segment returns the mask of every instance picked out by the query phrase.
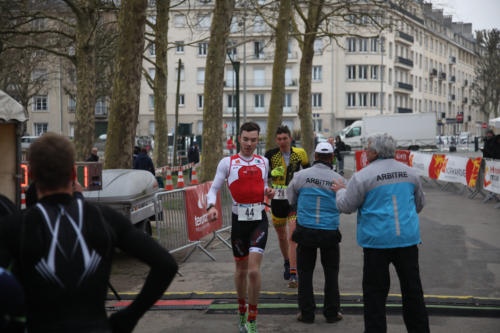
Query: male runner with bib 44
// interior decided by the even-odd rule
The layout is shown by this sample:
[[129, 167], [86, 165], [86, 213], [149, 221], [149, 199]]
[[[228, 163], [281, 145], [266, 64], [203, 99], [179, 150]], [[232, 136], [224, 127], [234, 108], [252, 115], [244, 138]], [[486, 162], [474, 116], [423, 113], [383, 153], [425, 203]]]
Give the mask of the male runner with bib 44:
[[[208, 220], [216, 220], [219, 213], [215, 206], [217, 193], [226, 179], [233, 200], [232, 213], [232, 219], [231, 242], [236, 265], [235, 278], [235, 284], [238, 297], [239, 309], [239, 332], [257, 333], [256, 321], [258, 297], [261, 286], [261, 275], [260, 268], [268, 234], [268, 219], [263, 207], [264, 195], [272, 199], [275, 191], [267, 187], [267, 179], [269, 168], [269, 163], [267, 159], [254, 153], [259, 137], [260, 128], [256, 123], [248, 122], [241, 126], [238, 138], [241, 147], [239, 154], [223, 158], [219, 163], [214, 180], [207, 197]], [[246, 304], [247, 290], [249, 303], [248, 316], [246, 318]]]

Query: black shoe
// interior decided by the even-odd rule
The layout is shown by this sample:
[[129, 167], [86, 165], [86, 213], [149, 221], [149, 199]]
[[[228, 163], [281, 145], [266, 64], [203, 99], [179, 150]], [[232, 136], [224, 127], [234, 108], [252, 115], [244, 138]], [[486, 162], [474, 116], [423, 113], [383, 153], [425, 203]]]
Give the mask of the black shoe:
[[335, 323], [343, 319], [343, 317], [341, 313], [339, 311], [336, 316], [328, 317], [326, 317], [326, 322], [329, 323]]
[[284, 280], [289, 280], [290, 278], [290, 266], [289, 262], [285, 262], [284, 265], [284, 272], [283, 274]]
[[309, 324], [315, 323], [314, 322], [314, 317], [310, 318], [306, 318], [302, 316], [302, 313], [298, 313], [297, 316], [297, 320], [304, 323]]

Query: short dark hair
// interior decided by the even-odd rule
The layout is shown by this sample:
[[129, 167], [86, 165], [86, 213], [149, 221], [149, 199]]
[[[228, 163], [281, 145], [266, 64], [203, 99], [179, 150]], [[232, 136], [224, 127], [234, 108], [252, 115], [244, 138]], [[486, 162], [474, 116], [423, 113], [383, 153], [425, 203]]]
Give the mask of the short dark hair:
[[251, 132], [252, 131], [258, 131], [256, 132], [260, 133], [260, 128], [258, 124], [254, 122], [247, 122], [243, 124], [242, 124], [240, 128], [239, 134], [241, 135], [243, 131]]
[[72, 181], [74, 164], [75, 164], [75, 150], [72, 142], [65, 137], [54, 133], [46, 133], [31, 144], [28, 153], [28, 158], [30, 170], [38, 189], [43, 190], [56, 190], [66, 186]]
[[326, 154], [322, 153], [315, 153], [315, 156], [316, 160], [322, 161], [328, 163], [332, 163], [333, 157], [333, 153]]
[[291, 137], [291, 132], [287, 125], [282, 125], [278, 127], [276, 131], [276, 135], [282, 134], [284, 133]]

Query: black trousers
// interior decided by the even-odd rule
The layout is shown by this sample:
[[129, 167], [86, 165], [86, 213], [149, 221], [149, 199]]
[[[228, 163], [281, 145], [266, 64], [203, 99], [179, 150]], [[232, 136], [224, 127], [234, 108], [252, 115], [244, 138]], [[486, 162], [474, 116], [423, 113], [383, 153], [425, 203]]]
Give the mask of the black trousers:
[[328, 247], [317, 247], [307, 246], [299, 243], [297, 247], [297, 267], [299, 284], [298, 285], [298, 294], [299, 308], [304, 319], [314, 319], [314, 313], [316, 308], [313, 290], [313, 276], [317, 255], [317, 249], [319, 248], [321, 256], [321, 262], [325, 276], [324, 295], [324, 308], [323, 313], [325, 317], [335, 317], [340, 308], [340, 299], [338, 282], [339, 266], [339, 245], [336, 241], [335, 244]]
[[393, 263], [399, 278], [402, 296], [404, 322], [409, 333], [423, 333], [430, 332], [427, 313], [424, 301], [422, 287], [420, 277], [418, 259], [418, 248], [416, 245], [408, 247], [389, 249], [380, 249], [364, 248], [363, 287], [364, 311], [365, 333], [372, 333], [387, 332], [386, 317], [386, 301], [390, 286], [389, 264]]

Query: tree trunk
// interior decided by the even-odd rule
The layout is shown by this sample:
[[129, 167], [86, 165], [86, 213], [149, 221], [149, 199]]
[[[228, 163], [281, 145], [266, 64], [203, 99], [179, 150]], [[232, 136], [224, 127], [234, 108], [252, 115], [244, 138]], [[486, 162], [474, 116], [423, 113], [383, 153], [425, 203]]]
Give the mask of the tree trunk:
[[301, 124], [302, 140], [302, 145], [306, 152], [308, 152], [309, 158], [312, 160], [314, 148], [314, 135], [312, 119], [311, 81], [312, 77], [312, 62], [314, 55], [314, 43], [318, 29], [319, 23], [319, 17], [323, 6], [324, 0], [317, 1], [311, 1], [308, 10], [308, 17], [304, 36], [304, 40], [300, 65], [299, 105], [299, 112], [298, 112]]
[[75, 121], [75, 129], [74, 138], [76, 153], [76, 161], [83, 161], [91, 151], [94, 139], [96, 91], [95, 83], [96, 79], [95, 64], [96, 60], [95, 41], [95, 28], [97, 17], [97, 13], [91, 11], [90, 9], [82, 8], [82, 15], [77, 18], [76, 43], [76, 57], [77, 91]]
[[116, 67], [113, 85], [113, 94], [111, 102], [105, 154], [104, 169], [121, 168], [130, 168], [132, 164], [132, 155], [139, 111], [139, 100], [144, 42], [147, 0], [123, 0], [119, 15], [118, 22], [120, 37], [116, 57]]
[[290, 25], [291, 5], [291, 0], [281, 0], [277, 27], [276, 32], [275, 57], [274, 56], [273, 70], [272, 89], [268, 119], [266, 141], [266, 151], [276, 146], [274, 138], [277, 127], [281, 124], [282, 119], [284, 95], [285, 91], [285, 74], [288, 55], [288, 33]]
[[226, 45], [233, 13], [235, 2], [234, 0], [216, 0], [210, 31], [210, 39], [208, 47], [206, 63], [206, 71], [204, 87], [204, 97], [205, 101], [203, 113], [203, 124], [202, 147], [203, 157], [202, 161], [201, 178], [202, 181], [210, 180], [214, 177], [218, 163], [222, 155], [223, 138], [222, 131], [223, 84], [224, 78], [224, 69], [226, 57]]
[[168, 130], [166, 104], [167, 96], [167, 79], [168, 75], [167, 58], [168, 36], [168, 28], [170, 0], [156, 2], [157, 10], [155, 36], [156, 60], [156, 66], [154, 82], [154, 114], [155, 130], [154, 137], [155, 141], [154, 152], [154, 160], [157, 167], [167, 166], [168, 162]]

